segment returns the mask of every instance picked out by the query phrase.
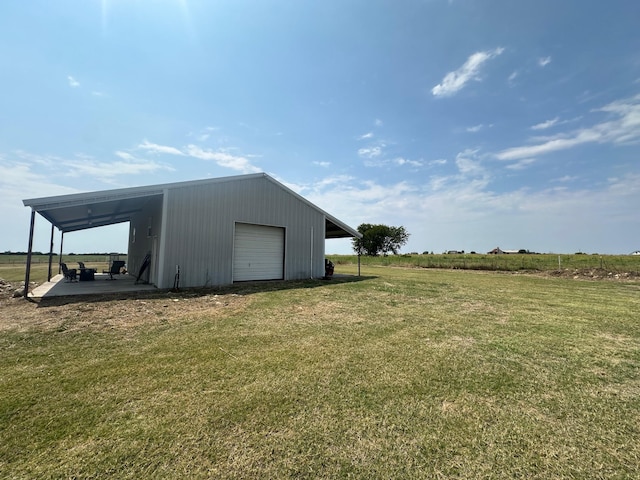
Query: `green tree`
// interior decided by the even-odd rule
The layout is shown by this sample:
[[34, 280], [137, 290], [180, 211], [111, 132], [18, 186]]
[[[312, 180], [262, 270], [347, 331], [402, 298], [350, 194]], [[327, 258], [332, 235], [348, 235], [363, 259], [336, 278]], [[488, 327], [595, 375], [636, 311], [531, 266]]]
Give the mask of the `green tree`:
[[353, 249], [358, 255], [377, 256], [380, 254], [387, 255], [391, 252], [396, 255], [400, 248], [406, 244], [410, 235], [403, 226], [396, 227], [394, 226], [367, 224], [362, 224], [356, 229], [362, 234], [362, 238], [353, 238]]

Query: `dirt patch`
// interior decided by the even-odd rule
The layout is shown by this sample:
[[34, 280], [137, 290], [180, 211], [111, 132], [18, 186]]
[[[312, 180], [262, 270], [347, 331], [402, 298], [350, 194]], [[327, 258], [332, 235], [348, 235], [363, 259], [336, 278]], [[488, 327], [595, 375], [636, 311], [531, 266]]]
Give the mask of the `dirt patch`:
[[22, 285], [10, 285], [3, 281], [3, 288], [0, 288], [0, 332], [9, 330], [18, 331], [36, 330], [43, 331], [58, 331], [91, 330], [99, 331], [114, 330], [124, 330], [144, 325], [149, 325], [180, 321], [184, 321], [190, 317], [205, 314], [210, 317], [228, 313], [232, 310], [243, 309], [249, 298], [244, 294], [232, 291], [196, 290], [188, 290], [177, 292], [165, 291], [102, 295], [89, 295], [78, 297], [55, 297], [48, 299], [26, 300], [22, 297], [14, 298], [13, 293]]
[[555, 270], [541, 273], [545, 276], [564, 278], [569, 278], [587, 280], [599, 280], [622, 281], [640, 281], [640, 272], [619, 272], [606, 269], [593, 268], [591, 269], [569, 269]]

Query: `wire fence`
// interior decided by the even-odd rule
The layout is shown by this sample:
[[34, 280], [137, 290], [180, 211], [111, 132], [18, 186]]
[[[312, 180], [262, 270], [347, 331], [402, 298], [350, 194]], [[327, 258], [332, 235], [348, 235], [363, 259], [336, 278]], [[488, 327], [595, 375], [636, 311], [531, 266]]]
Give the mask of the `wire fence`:
[[[507, 254], [497, 255], [475, 254], [408, 254], [406, 255], [397, 255], [373, 257], [361, 256], [360, 261], [362, 265], [403, 266], [408, 267], [508, 271], [547, 271], [570, 270], [609, 270], [613, 272], [629, 272], [640, 273], [640, 255], [598, 255], [576, 254], [563, 255], [551, 254]], [[337, 264], [358, 263], [357, 255], [330, 255], [330, 259]]]

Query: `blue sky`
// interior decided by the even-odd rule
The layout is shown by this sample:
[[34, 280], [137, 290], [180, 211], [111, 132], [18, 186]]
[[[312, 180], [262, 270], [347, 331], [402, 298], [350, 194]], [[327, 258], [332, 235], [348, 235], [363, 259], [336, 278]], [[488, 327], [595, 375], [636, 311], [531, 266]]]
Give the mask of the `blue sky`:
[[[412, 236], [402, 252], [458, 250], [485, 252], [495, 247], [557, 253], [626, 253], [640, 249], [640, 4], [637, 0], [521, 0], [332, 0], [324, 1], [94, 0], [8, 0], [0, 3], [0, 185], [2, 195], [0, 251], [27, 249], [30, 210], [22, 205], [21, 199], [265, 171], [354, 228], [362, 222], [404, 226]], [[126, 224], [69, 234], [65, 238], [65, 252], [126, 250]], [[48, 251], [50, 225], [38, 216], [34, 249]], [[327, 241], [326, 253], [350, 253], [349, 241]]]

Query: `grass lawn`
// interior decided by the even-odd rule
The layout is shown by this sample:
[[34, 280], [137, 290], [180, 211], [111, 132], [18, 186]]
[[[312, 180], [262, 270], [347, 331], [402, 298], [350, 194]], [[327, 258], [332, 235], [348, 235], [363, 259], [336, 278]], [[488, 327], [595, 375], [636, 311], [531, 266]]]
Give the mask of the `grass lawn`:
[[[110, 328], [99, 328], [73, 313], [82, 310], [104, 317], [106, 308], [75, 303], [64, 306], [31, 305], [34, 310], [54, 309], [61, 322], [0, 328], [0, 478], [209, 478], [637, 478], [640, 472], [640, 282], [590, 281], [501, 273], [364, 266], [362, 279], [273, 283], [199, 294], [200, 308], [189, 311], [190, 293], [169, 300], [185, 307], [181, 314], [168, 313], [163, 303], [141, 302], [148, 319], [126, 327], [113, 318]], [[355, 273], [355, 266], [343, 265], [336, 272]], [[0, 323], [10, 309], [0, 311]]]

